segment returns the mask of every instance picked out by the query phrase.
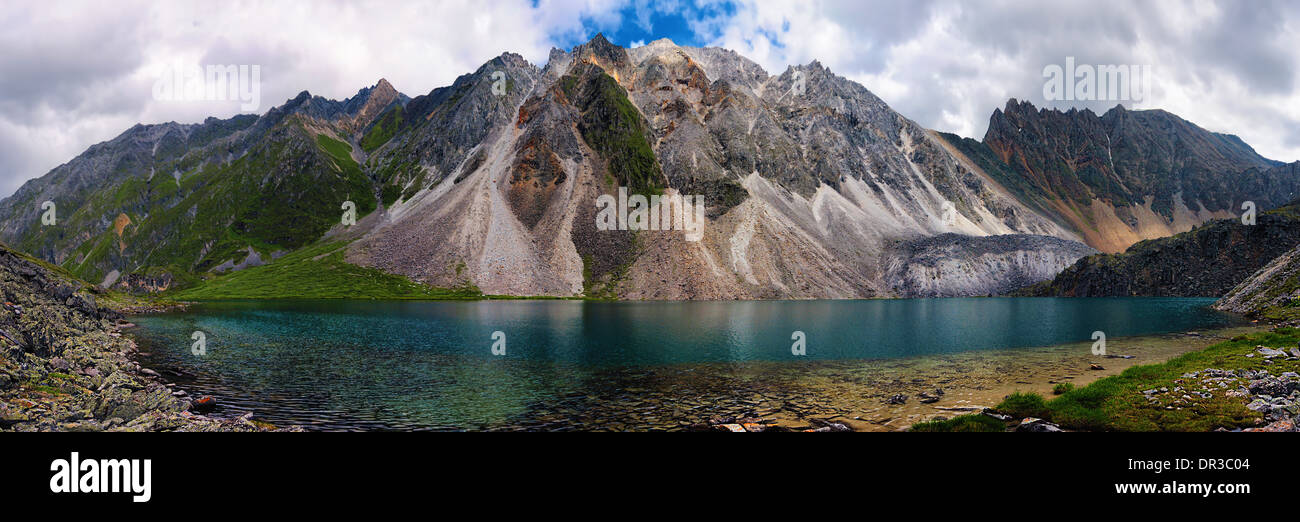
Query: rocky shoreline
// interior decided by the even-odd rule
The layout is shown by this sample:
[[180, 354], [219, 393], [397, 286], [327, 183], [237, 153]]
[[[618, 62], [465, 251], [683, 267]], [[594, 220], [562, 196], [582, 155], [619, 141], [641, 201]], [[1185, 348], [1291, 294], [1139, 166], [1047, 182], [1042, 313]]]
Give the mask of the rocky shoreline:
[[1287, 351], [1258, 346], [1255, 353], [1244, 355], [1249, 358], [1258, 357], [1270, 365], [1279, 366], [1277, 370], [1262, 369], [1254, 370], [1227, 370], [1212, 368], [1184, 374], [1180, 387], [1172, 389], [1151, 389], [1142, 392], [1149, 402], [1156, 404], [1171, 400], [1175, 402], [1190, 400], [1192, 394], [1205, 397], [1217, 392], [1246, 401], [1246, 408], [1262, 415], [1257, 427], [1229, 430], [1222, 428], [1218, 431], [1275, 432], [1295, 432], [1300, 421], [1300, 375], [1294, 370], [1300, 367], [1300, 348], [1291, 348]]
[[[245, 415], [237, 418], [217, 418], [200, 414], [212, 399], [195, 400], [154, 370], [140, 366], [140, 352], [133, 341], [122, 334], [122, 312], [147, 313], [172, 310], [184, 304], [126, 300], [112, 295], [112, 307], [102, 305], [111, 298], [54, 268], [0, 246], [0, 431], [270, 431], [278, 428]], [[1013, 418], [976, 404], [990, 404], [991, 393], [1014, 387], [1042, 388], [1063, 382], [1078, 382], [1123, 370], [1118, 368], [1086, 370], [1086, 355], [1062, 361], [1056, 356], [1028, 360], [1020, 350], [1014, 360], [994, 359], [983, 364], [998, 368], [1000, 376], [1008, 370], [1032, 371], [1040, 380], [1020, 374], [1014, 382], [961, 380], [980, 364], [961, 355], [928, 369], [907, 361], [893, 362], [913, 379], [906, 382], [879, 369], [832, 372], [828, 386], [811, 388], [792, 397], [762, 395], [759, 383], [734, 409], [681, 420], [678, 430], [745, 432], [906, 430], [914, 422], [945, 419], [949, 414], [976, 413], [1004, 422], [1008, 431], [1059, 431], [1053, 424], [1037, 419]], [[1246, 357], [1274, 364], [1267, 370], [1206, 370], [1185, 375], [1183, 388], [1151, 389], [1146, 399], [1161, 402], [1160, 407], [1179, 408], [1178, 399], [1188, 394], [1227, 393], [1267, 420], [1245, 431], [1294, 431], [1300, 414], [1300, 377], [1295, 374], [1300, 351], [1262, 348]], [[834, 397], [858, 389], [866, 382], [881, 385], [876, 394], [849, 405], [808, 402], [807, 397]], [[1131, 346], [1147, 360], [1168, 358], [1174, 354]], [[610, 400], [606, 406], [621, 410], [628, 405]], [[784, 390], [791, 383], [769, 383]], [[1140, 363], [1115, 360], [1116, 366]], [[1085, 354], [1085, 346], [1067, 352]], [[701, 405], [696, 411], [718, 409]], [[295, 426], [280, 431], [301, 431]]]
[[268, 431], [276, 428], [245, 416], [237, 419], [217, 419], [194, 413], [194, 400], [133, 360], [138, 348], [118, 330], [121, 312], [98, 304], [92, 287], [0, 245], [0, 289], [4, 303], [0, 311], [0, 431]]

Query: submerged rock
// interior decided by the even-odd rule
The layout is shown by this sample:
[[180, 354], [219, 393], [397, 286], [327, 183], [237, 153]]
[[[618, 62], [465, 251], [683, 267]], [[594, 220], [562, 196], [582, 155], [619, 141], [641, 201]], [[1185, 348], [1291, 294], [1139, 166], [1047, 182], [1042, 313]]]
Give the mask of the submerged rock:
[[210, 412], [216, 409], [217, 403], [214, 397], [210, 396], [205, 396], [192, 403], [191, 408], [192, 410], [203, 413]]

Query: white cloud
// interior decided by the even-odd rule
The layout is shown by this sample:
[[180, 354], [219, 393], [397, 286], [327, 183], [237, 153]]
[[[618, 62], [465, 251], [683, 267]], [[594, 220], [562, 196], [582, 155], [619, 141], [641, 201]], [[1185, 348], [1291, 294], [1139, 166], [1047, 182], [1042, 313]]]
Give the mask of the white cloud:
[[0, 10], [0, 50], [0, 166], [0, 193], [10, 194], [23, 182], [73, 158], [93, 143], [110, 139], [138, 122], [197, 122], [208, 116], [227, 117], [239, 112], [239, 101], [155, 101], [151, 90], [159, 72], [174, 63], [261, 65], [261, 113], [304, 90], [340, 100], [384, 77], [405, 94], [415, 96], [451, 82], [504, 52], [515, 52], [535, 63], [544, 63], [552, 45], [587, 37], [588, 27], [614, 27], [622, 21], [619, 12], [627, 0], [539, 0], [536, 6], [529, 0], [448, 0], [436, 2], [257, 2], [246, 4], [126, 0], [119, 2], [4, 3]]
[[1013, 97], [1041, 106], [1090, 108], [1099, 114], [1117, 102], [1048, 102], [1042, 96], [1042, 68], [1072, 55], [1082, 64], [1148, 64], [1153, 68], [1152, 98], [1140, 103], [1124, 103], [1131, 108], [1163, 108], [1212, 131], [1237, 134], [1267, 157], [1287, 161], [1300, 160], [1300, 54], [1294, 47], [1300, 40], [1300, 3], [1163, 0], [1144, 2], [1109, 0], [1039, 3], [999, 0], [975, 3], [956, 0], [910, 2], [816, 1], [808, 3], [781, 3], [746, 0], [736, 13], [699, 21], [693, 28], [711, 44], [732, 48], [778, 74], [789, 65], [819, 60], [836, 73], [862, 83], [898, 111], [928, 127], [982, 139], [991, 112]]
[[[326, 1], [229, 3], [153, 2], [126, 0], [118, 2], [3, 3], [0, 13], [0, 121], [0, 193], [10, 194], [20, 183], [74, 157], [95, 142], [110, 139], [137, 122], [194, 121], [237, 114], [239, 102], [170, 102], [153, 100], [151, 89], [159, 69], [176, 62], [261, 65], [261, 112], [303, 91], [341, 100], [382, 77], [413, 97], [448, 83], [506, 50], [541, 64], [552, 46], [584, 40], [598, 30], [626, 26], [650, 28], [651, 12], [672, 13], [683, 7], [679, 1], [613, 0], [501, 0], [446, 0], [435, 3]], [[1042, 66], [1076, 56], [1081, 63], [1151, 64], [1156, 77], [1151, 100], [1138, 106], [1163, 108], [1211, 130], [1237, 134], [1267, 157], [1288, 161], [1300, 159], [1300, 55], [1293, 47], [1300, 38], [1300, 4], [1268, 1], [1159, 0], [1144, 2], [1089, 0], [1043, 4], [1001, 0], [973, 3], [956, 0], [775, 2], [742, 0], [732, 9], [718, 0], [700, 0], [712, 15], [689, 23], [702, 41], [736, 50], [775, 72], [816, 59], [840, 74], [862, 83], [903, 114], [929, 127], [982, 138], [990, 113], [1013, 97], [1042, 104]], [[1087, 105], [1099, 112], [1114, 102]]]

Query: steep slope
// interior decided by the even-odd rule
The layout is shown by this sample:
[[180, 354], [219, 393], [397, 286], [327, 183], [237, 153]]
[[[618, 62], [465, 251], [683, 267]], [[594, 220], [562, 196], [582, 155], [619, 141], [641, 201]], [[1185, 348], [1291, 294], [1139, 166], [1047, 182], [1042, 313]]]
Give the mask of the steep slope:
[[1130, 111], [1118, 106], [1099, 116], [1090, 111], [1037, 109], [1032, 104], [1012, 99], [1003, 110], [995, 110], [982, 144], [948, 135], [948, 141], [974, 159], [1029, 206], [1045, 213], [1082, 236], [1088, 244], [1105, 252], [1120, 252], [1137, 241], [1173, 235], [1208, 220], [1235, 216], [1243, 201], [1253, 201], [1260, 210], [1276, 207], [1300, 196], [1300, 173], [1293, 168], [1278, 170], [1280, 164], [1262, 157], [1235, 136], [1212, 133], [1161, 110]]
[[[409, 128], [376, 153], [373, 161], [380, 182], [400, 189], [400, 196], [380, 214], [344, 236], [355, 240], [345, 257], [348, 262], [377, 268], [438, 287], [462, 286], [468, 280], [490, 294], [521, 295], [572, 295], [582, 292], [581, 263], [566, 232], [571, 213], [579, 211], [574, 186], [587, 174], [577, 167], [586, 152], [579, 150], [576, 108], [554, 101], [522, 109], [528, 97], [540, 88], [552, 101], [564, 97], [562, 90], [539, 86], [542, 72], [517, 55], [505, 54], [485, 64], [479, 70], [408, 104]], [[520, 186], [512, 200], [507, 187]]]
[[898, 254], [887, 268], [886, 280], [891, 282], [893, 294], [916, 297], [944, 297], [997, 295], [1050, 279], [1082, 257], [1097, 254], [1096, 250], [1081, 243], [1052, 237], [1020, 234], [992, 236], [984, 238], [949, 233], [903, 243], [898, 250]]
[[[1046, 278], [1092, 250], [1117, 251], [1144, 237], [1166, 236], [1215, 217], [1232, 217], [1244, 199], [1269, 209], [1297, 190], [1300, 171], [1260, 157], [1235, 137], [1210, 133], [1162, 111], [1041, 111], [1014, 101], [995, 113], [984, 143], [935, 133], [898, 114], [870, 91], [814, 62], [773, 75], [731, 50], [678, 46], [666, 40], [627, 50], [599, 36], [568, 51], [555, 49], [542, 69], [509, 52], [427, 94], [408, 99], [383, 80], [346, 100], [334, 101], [304, 93], [265, 114], [187, 125], [138, 126], [29, 184], [0, 204], [0, 237], [102, 284], [157, 291], [260, 265], [322, 240], [348, 245], [338, 261], [371, 268], [441, 289], [477, 287], [487, 294], [609, 297], [643, 299], [846, 298], [851, 297], [985, 295]], [[703, 196], [702, 237], [674, 230], [601, 229], [597, 202], [623, 195], [631, 205], [681, 196]], [[56, 201], [60, 220], [55, 227], [39, 226], [42, 201]], [[343, 201], [354, 202], [359, 220], [354, 226], [339, 225]]]
[[1295, 324], [1300, 321], [1300, 247], [1296, 247], [1275, 258], [1269, 263], [1236, 286], [1213, 305], [1214, 309], [1242, 314], [1271, 321]]
[[[343, 201], [353, 201], [362, 216], [377, 207], [371, 184], [357, 164], [358, 151], [350, 142], [388, 107], [399, 106], [405, 99], [384, 80], [341, 103], [304, 93], [261, 116], [242, 115], [226, 120], [210, 119], [201, 124], [137, 125], [113, 140], [93, 146], [79, 157], [28, 183], [0, 204], [0, 238], [66, 268], [80, 277], [108, 285], [143, 286], [156, 290], [203, 273], [250, 265], [314, 241], [340, 219]], [[41, 224], [42, 203], [55, 203], [57, 222], [47, 227]]]
[[1222, 296], [1273, 259], [1300, 244], [1300, 203], [1293, 203], [1258, 215], [1255, 225], [1244, 225], [1240, 219], [1216, 220], [1171, 237], [1139, 242], [1123, 253], [1094, 255], [1080, 260], [1049, 281], [1018, 291], [1018, 295], [1096, 297], [1107, 296]]
[[[451, 87], [459, 97], [440, 89], [407, 105], [407, 122], [419, 111], [445, 118], [442, 124], [420, 126], [383, 146], [371, 160], [384, 182], [400, 186], [400, 196], [359, 233], [346, 259], [438, 286], [452, 286], [467, 278], [488, 294], [593, 295], [639, 299], [686, 299], [849, 297], [896, 295], [883, 278], [898, 242], [948, 232], [979, 236], [1022, 233], [1075, 237], [1050, 220], [1026, 208], [942, 140], [898, 114], [865, 89], [813, 63], [773, 76], [728, 50], [681, 48], [665, 40], [629, 51], [598, 37], [567, 52], [555, 50], [541, 72], [506, 54]], [[708, 218], [701, 241], [688, 241], [681, 231], [595, 229], [596, 197], [617, 194], [620, 186], [647, 196], [703, 195]], [[477, 147], [430, 151], [414, 134], [441, 143], [457, 140], [457, 130], [484, 120], [491, 125]], [[492, 94], [495, 72], [503, 72], [508, 85], [503, 94]], [[1051, 241], [1032, 245], [1059, 252], [1083, 253]], [[951, 203], [952, 224], [943, 221], [945, 203]], [[985, 280], [978, 293], [986, 293], [999, 283]], [[465, 102], [486, 110], [462, 114]], [[399, 173], [385, 177], [395, 164]]]

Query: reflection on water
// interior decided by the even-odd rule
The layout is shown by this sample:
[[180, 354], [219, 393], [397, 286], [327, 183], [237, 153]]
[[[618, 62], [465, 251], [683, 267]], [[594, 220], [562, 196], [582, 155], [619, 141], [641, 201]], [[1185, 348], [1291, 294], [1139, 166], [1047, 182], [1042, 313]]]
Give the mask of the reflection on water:
[[[979, 298], [849, 301], [673, 302], [490, 301], [465, 302], [259, 301], [206, 303], [186, 312], [136, 318], [141, 327], [132, 332], [154, 366], [183, 369], [196, 375], [182, 383], [193, 392], [217, 394], [228, 414], [250, 411], [270, 422], [338, 429], [568, 429], [633, 429], [681, 427], [714, 414], [761, 414], [763, 409], [832, 407], [821, 386], [829, 374], [862, 382], [858, 395], [871, 396], [897, 376], [866, 379], [852, 372], [890, 366], [900, 358], [940, 358], [964, 352], [1053, 345], [1087, 340], [1095, 329], [1112, 338], [1236, 325], [1238, 319], [1205, 308], [1213, 300], [1172, 298], [1065, 299], [1035, 298]], [[197, 329], [207, 333], [207, 355], [200, 357], [189, 354], [190, 334]], [[791, 354], [793, 331], [806, 333], [806, 357]], [[506, 333], [506, 355], [491, 354], [492, 331]]]

